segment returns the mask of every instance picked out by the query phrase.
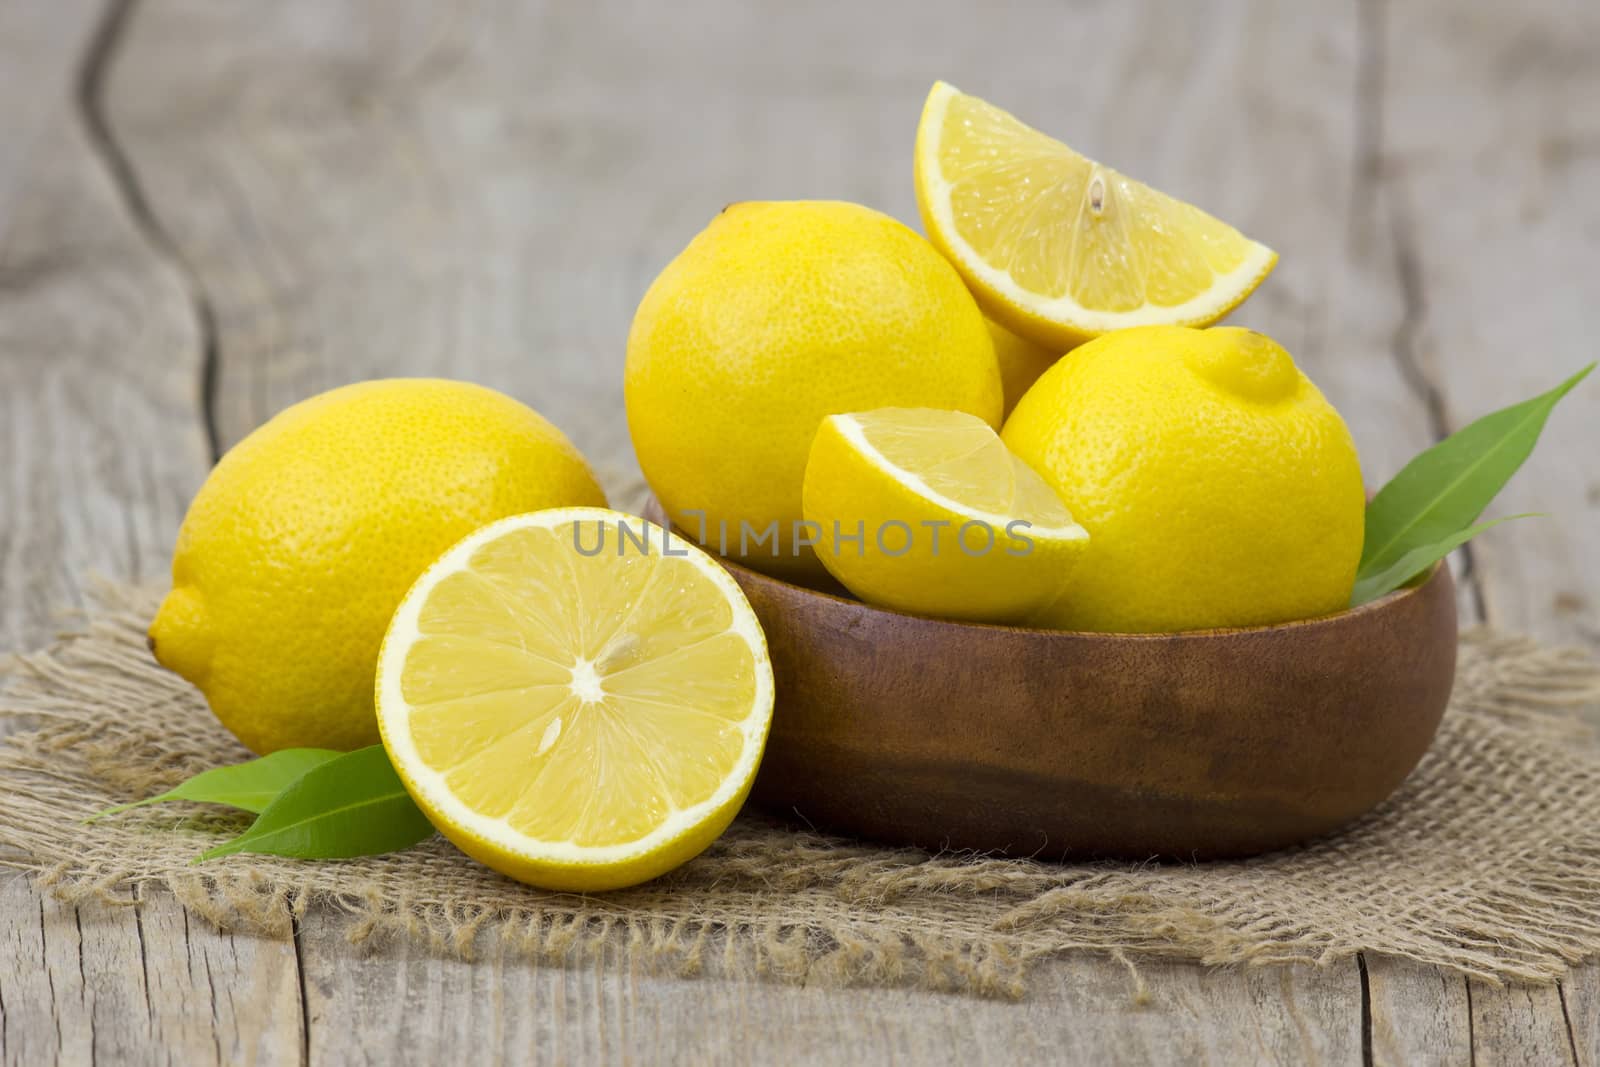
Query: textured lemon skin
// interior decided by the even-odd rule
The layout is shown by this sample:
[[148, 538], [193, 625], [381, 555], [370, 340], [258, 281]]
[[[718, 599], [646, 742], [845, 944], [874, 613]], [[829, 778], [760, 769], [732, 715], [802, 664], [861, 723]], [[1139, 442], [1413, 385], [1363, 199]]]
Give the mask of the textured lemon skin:
[[1058, 347], [1040, 345], [1019, 336], [993, 320], [988, 318], [987, 324], [995, 350], [1003, 384], [1004, 410], [1007, 417], [1026, 392], [1060, 357], [1067, 346]]
[[391, 615], [412, 582], [443, 550], [479, 526], [505, 516], [557, 505], [605, 503], [603, 493], [581, 454], [556, 428], [519, 402], [485, 387], [445, 380], [391, 379], [340, 387], [291, 406], [254, 431], [222, 458], [193, 501], [178, 534], [172, 586], [149, 629], [150, 644], [158, 661], [200, 688], [220, 721], [251, 750], [262, 754], [288, 747], [356, 748], [380, 740], [373, 704], [373, 682], [378, 650]]
[[778, 551], [751, 543], [743, 562], [762, 570], [803, 580], [823, 572], [810, 548], [795, 556], [790, 536], [802, 513], [802, 482], [812, 436], [825, 415], [890, 406], [927, 407], [970, 412], [998, 428], [1003, 412], [1000, 373], [982, 314], [954, 268], [919, 235], [890, 217], [853, 203], [800, 201], [738, 203], [725, 208], [652, 283], [637, 311], [628, 340], [624, 396], [634, 449], [650, 486], [673, 521], [692, 536], [700, 534], [703, 510], [708, 544], [717, 545], [719, 525], [726, 522], [729, 554], [738, 558], [741, 521], [757, 533], [778, 522]]
[[1205, 330], [1160, 326], [1114, 331], [1069, 353], [1028, 391], [1005, 425], [1002, 439], [1054, 487], [1091, 539], [1069, 587], [1039, 623], [1068, 629], [1110, 632], [1160, 632], [1269, 624], [1335, 612], [1347, 605], [1362, 547], [1365, 497], [1356, 448], [1342, 419], [1278, 344], [1252, 331], [1227, 326]]
[[[1019, 530], [1022, 540], [1009, 537], [1003, 516], [986, 523], [993, 534], [992, 546], [980, 529], [968, 532], [968, 552], [955, 541], [962, 526], [973, 517], [927, 499], [883, 469], [865, 461], [832, 418], [820, 426], [812, 448], [804, 482], [804, 516], [824, 530], [820, 558], [831, 575], [864, 602], [913, 614], [970, 621], [1003, 623], [1027, 621], [1067, 582], [1086, 545], [1084, 541], [1048, 540], [1037, 536], [1037, 531]], [[875, 535], [890, 522], [905, 523], [912, 535], [904, 553], [896, 554], [906, 540], [898, 528], [886, 534], [887, 553]], [[834, 544], [833, 529], [856, 533], [858, 521], [864, 534], [860, 544]], [[940, 522], [938, 551], [934, 552], [930, 522]]]
[[[510, 878], [541, 889], [561, 892], [598, 893], [639, 885], [674, 870], [703, 852], [725, 831], [744, 804], [754, 780], [753, 774], [742, 789], [707, 819], [658, 848], [628, 860], [603, 864], [572, 863], [525, 856], [498, 846], [429, 807], [421, 808], [440, 833], [472, 859]], [[420, 807], [426, 800], [403, 769], [398, 774]]]

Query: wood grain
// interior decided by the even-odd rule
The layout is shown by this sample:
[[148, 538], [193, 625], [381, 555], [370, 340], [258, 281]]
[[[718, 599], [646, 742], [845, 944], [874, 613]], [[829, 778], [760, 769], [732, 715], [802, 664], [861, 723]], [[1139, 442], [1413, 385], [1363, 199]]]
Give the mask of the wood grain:
[[20, 129], [20, 139], [7, 145], [0, 191], [9, 191], [0, 238], [0, 345], [5, 387], [0, 392], [0, 620], [0, 650], [31, 646], [59, 620], [61, 609], [82, 603], [85, 578], [94, 571], [137, 579], [163, 575], [181, 512], [206, 471], [208, 454], [194, 411], [201, 356], [193, 316], [180, 278], [150, 247], [78, 109], [79, 72], [103, 12], [97, 0], [0, 6], [0, 127]]
[[[194, 315], [178, 270], [153, 244], [81, 102], [93, 85], [96, 34], [108, 12], [95, 0], [32, 0], [0, 6], [0, 199], [0, 652], [47, 641], [62, 609], [82, 603], [94, 572], [148, 581], [164, 574], [179, 519], [210, 463], [197, 399], [203, 359]], [[60, 905], [18, 875], [0, 876], [0, 1063], [172, 1062], [180, 1064], [299, 1061], [298, 973], [291, 941], [230, 936], [190, 922], [172, 898], [158, 898], [137, 909], [100, 904]]]
[[[1580, 0], [1544, 0], [1526, 7], [1510, 24], [1492, 17], [1491, 8], [1436, 1], [1416, 4], [1370, 3], [1366, 15], [1383, 40], [1375, 161], [1407, 314], [1395, 339], [1397, 357], [1420, 392], [1436, 434], [1455, 430], [1478, 415], [1544, 390], [1596, 356], [1575, 279], [1589, 276], [1600, 249], [1600, 207], [1590, 192], [1600, 183], [1600, 119], [1591, 108], [1573, 108], [1567, 103], [1600, 95], [1600, 69], [1586, 59], [1600, 35], [1600, 11]], [[1491, 514], [1544, 513], [1544, 518], [1509, 524], [1473, 542], [1475, 602], [1485, 622], [1555, 641], [1582, 641], [1600, 649], [1600, 580], [1589, 563], [1600, 550], [1600, 485], [1592, 458], [1600, 454], [1600, 386], [1590, 382], [1562, 402], [1533, 457], [1492, 507]], [[1471, 981], [1472, 1051], [1477, 1063], [1566, 1063], [1600, 1036], [1600, 1011], [1568, 1017], [1558, 990], [1503, 989]], [[1591, 962], [1577, 973], [1591, 984], [1599, 966]]]
[[[1360, 1064], [1360, 1019], [1348, 1009], [1360, 1000], [1359, 977], [1353, 961], [1322, 972], [1307, 967], [1215, 972], [1180, 964], [1143, 964], [1144, 997], [1123, 964], [1095, 956], [1051, 963], [1039, 974], [1036, 994], [1018, 1005], [887, 989], [782, 988], [709, 976], [685, 982], [649, 979], [610, 959], [574, 968], [528, 968], [492, 953], [472, 964], [443, 960], [398, 945], [377, 956], [353, 959], [338, 932], [323, 926], [305, 940], [312, 1062], [391, 1063], [416, 1050], [472, 1049], [488, 1058], [545, 1061], [561, 1063], [642, 1062], [695, 1065], [839, 1062], [845, 1049], [863, 1062], [995, 1064], [1050, 1062], [1089, 1063]], [[336, 1018], [362, 1018], [360, 1029], [329, 1024]]]
[[1436, 968], [1400, 960], [1376, 961], [1367, 960], [1372, 1063], [1384, 1067], [1416, 1067], [1470, 1063], [1472, 1058], [1471, 1010], [1466, 980]]
[[[1413, 295], [1402, 352], [1440, 422], [1451, 430], [1506, 403], [1542, 392], [1600, 355], [1590, 320], [1595, 266], [1600, 250], [1600, 109], [1575, 104], [1600, 99], [1600, 66], [1592, 60], [1600, 34], [1600, 7], [1582, 0], [1541, 0], [1521, 6], [1515, 20], [1499, 21], [1490, 6], [1433, 1], [1390, 5], [1380, 14], [1397, 60], [1386, 65], [1381, 166], [1391, 225], [1399, 244], [1402, 288]], [[1543, 518], [1506, 524], [1476, 541], [1473, 548], [1488, 621], [1554, 641], [1586, 641], [1600, 648], [1600, 511], [1600, 381], [1591, 379], [1562, 402], [1534, 456], [1493, 506], [1493, 514], [1543, 513]]]
[[1600, 1063], [1600, 996], [1600, 965], [1591, 963], [1575, 969], [1562, 984], [1562, 1003], [1573, 1040], [1573, 1055], [1580, 1067], [1597, 1067]]
[[1572, 1037], [1562, 1003], [1562, 996], [1559, 987], [1495, 986], [1473, 981], [1471, 986], [1474, 1062], [1484, 1066], [1565, 1064], [1575, 1062]]
[[[1095, 857], [1204, 859], [1256, 855], [1335, 831], [1389, 798], [1432, 744], [1456, 677], [1457, 609], [1451, 573], [1440, 565], [1424, 583], [1318, 621], [1232, 631], [1138, 636], [1031, 630], [908, 616], [790, 583], [729, 561], [725, 565], [743, 590], [765, 634], [780, 703], [751, 800], [822, 829], [897, 845], [996, 852], [1045, 859]], [[660, 503], [651, 499], [645, 516], [666, 524]]]

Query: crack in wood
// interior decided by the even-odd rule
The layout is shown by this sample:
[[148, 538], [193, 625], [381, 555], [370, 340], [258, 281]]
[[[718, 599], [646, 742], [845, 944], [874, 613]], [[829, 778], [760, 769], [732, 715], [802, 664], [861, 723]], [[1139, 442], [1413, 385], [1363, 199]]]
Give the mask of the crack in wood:
[[51, 1003], [51, 1014], [54, 1025], [56, 1041], [56, 1050], [59, 1055], [65, 1047], [65, 1039], [62, 1027], [62, 1013], [59, 1008], [60, 1000], [54, 981], [54, 970], [50, 967], [44, 898], [41, 894], [38, 900], [38, 911], [41, 957]]
[[[1411, 214], [1400, 186], [1385, 172], [1386, 134], [1384, 119], [1388, 69], [1387, 0], [1359, 0], [1357, 21], [1359, 44], [1357, 65], [1355, 179], [1353, 183], [1352, 227], [1381, 209], [1392, 237], [1395, 276], [1401, 300], [1401, 318], [1392, 335], [1390, 354], [1402, 378], [1424, 408], [1430, 436], [1438, 442], [1453, 432], [1442, 391], [1424, 366], [1419, 341], [1427, 311], [1425, 287]], [[1471, 544], [1457, 549], [1462, 565], [1457, 584], [1466, 590], [1477, 622], [1485, 619], [1483, 591]]]
[[135, 932], [139, 951], [142, 982], [147, 1016], [153, 1026], [156, 1019], [151, 996], [147, 947], [144, 933], [141, 906], [141, 901], [136, 899], [132, 909]]
[[1571, 1015], [1567, 1001], [1564, 982], [1558, 980], [1556, 984], [1556, 990], [1566, 1031], [1567, 1039], [1572, 1063], [1577, 1064], [1582, 1063], [1574, 1030]]
[[291, 914], [291, 943], [293, 947], [298, 987], [301, 1026], [300, 1031], [301, 1042], [300, 1061], [302, 1067], [309, 1067], [310, 1059], [311, 1020], [307, 987], [307, 975], [304, 957], [303, 933], [299, 919]]
[[86, 977], [83, 947], [83, 934], [80, 909], [74, 905], [73, 910], [74, 925], [77, 937], [77, 961], [81, 992], [86, 1000], [89, 990], [89, 984]]
[[1356, 959], [1359, 975], [1361, 1003], [1360, 1008], [1361, 1050], [1363, 1067], [1373, 1067], [1373, 1032], [1372, 999], [1369, 976], [1365, 953], [1356, 953]]
[[1463, 977], [1462, 981], [1466, 992], [1469, 1067], [1476, 1067], [1477, 1059], [1477, 1047], [1474, 1016], [1472, 984], [1470, 979]]
[[105, 74], [119, 47], [139, 0], [113, 0], [91, 39], [78, 75], [76, 103], [88, 140], [120, 194], [123, 204], [148, 245], [170, 266], [181, 281], [192, 312], [201, 350], [199, 408], [212, 464], [220, 459], [221, 449], [215, 414], [218, 355], [218, 334], [213, 308], [198, 274], [159, 221], [148, 200], [133, 163], [116, 138], [103, 108]]
[[204, 970], [209, 994], [208, 1000], [212, 1022], [211, 1031], [216, 1063], [222, 1065], [228, 1062], [224, 1059], [221, 1037], [222, 1021], [218, 1014], [218, 992], [209, 957], [202, 953], [200, 963]]
[[0, 970], [0, 1062], [7, 1062], [8, 1021], [5, 997], [5, 989], [4, 972]]

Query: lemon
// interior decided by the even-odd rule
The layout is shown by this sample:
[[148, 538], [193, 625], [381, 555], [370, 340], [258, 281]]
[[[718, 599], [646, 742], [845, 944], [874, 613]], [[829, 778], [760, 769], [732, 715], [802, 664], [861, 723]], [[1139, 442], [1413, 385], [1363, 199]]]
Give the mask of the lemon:
[[582, 456], [560, 432], [529, 408], [491, 389], [455, 381], [394, 379], [347, 385], [291, 406], [251, 433], [224, 456], [193, 500], [179, 533], [173, 566], [173, 584], [148, 632], [155, 657], [202, 690], [215, 714], [247, 747], [261, 754], [288, 747], [354, 748], [378, 742], [371, 690], [379, 645], [395, 606], [422, 570], [455, 541], [492, 519], [552, 505], [604, 504], [604, 497]]
[[467, 854], [511, 877], [548, 889], [586, 892], [619, 888], [657, 876], [698, 854], [727, 827], [750, 789], [770, 726], [774, 689], [764, 636], [742, 591], [716, 561], [679, 538], [667, 545], [662, 528], [614, 511], [575, 507], [507, 518], [466, 537], [431, 566], [404, 597], [383, 643], [375, 684], [378, 716], [386, 749], [411, 795], [439, 830]]
[[1020, 621], [1033, 614], [1065, 586], [1068, 575], [1086, 545], [1086, 536], [1053, 490], [1036, 473], [1009, 452], [993, 429], [982, 420], [962, 412], [891, 408], [824, 418], [810, 453], [803, 493], [805, 519], [815, 524], [821, 561], [842, 584], [866, 602], [919, 614], [979, 621]]
[[1239, 328], [1142, 327], [1108, 334], [1067, 354], [1027, 392], [1005, 425], [1002, 439], [1056, 490], [1091, 537], [1070, 585], [1045, 617], [1052, 626], [1095, 631], [1163, 631], [1268, 624], [1340, 611], [1349, 601], [1363, 542], [1364, 491], [1357, 453], [1344, 421], [1280, 345], [1259, 333]]
[[1003, 412], [999, 367], [980, 312], [956, 271], [928, 242], [899, 222], [859, 205], [836, 202], [751, 202], [726, 207], [653, 282], [637, 310], [628, 342], [624, 385], [629, 428], [641, 468], [662, 506], [680, 528], [759, 569], [799, 578], [821, 576], [821, 566], [795, 533], [802, 516], [801, 489], [810, 442], [823, 416], [896, 404], [966, 411], [998, 427]]
[[990, 319], [987, 324], [995, 350], [1002, 378], [1004, 411], [1008, 415], [1025, 392], [1061, 355], [1060, 350], [1035, 344], [1019, 336]]
[[1058, 350], [1113, 329], [1152, 324], [1209, 325], [1226, 315], [1258, 286], [1276, 263], [1276, 253], [1211, 216], [1091, 160], [986, 102], [936, 82], [924, 105], [915, 148], [915, 189], [924, 224], [933, 242], [954, 262], [988, 313], [1014, 332]]

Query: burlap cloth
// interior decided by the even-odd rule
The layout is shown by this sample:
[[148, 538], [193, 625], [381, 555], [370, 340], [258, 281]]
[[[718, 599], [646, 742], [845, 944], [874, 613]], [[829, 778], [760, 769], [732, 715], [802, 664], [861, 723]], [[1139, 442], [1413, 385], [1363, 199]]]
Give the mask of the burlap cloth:
[[546, 893], [503, 879], [437, 839], [401, 854], [342, 862], [306, 862], [240, 855], [192, 867], [197, 851], [243, 826], [246, 817], [188, 804], [152, 806], [84, 826], [81, 818], [107, 805], [155, 794], [197, 771], [247, 757], [186, 683], [156, 667], [145, 649], [143, 629], [156, 601], [152, 590], [110, 590], [105, 604], [53, 648], [0, 665], [0, 715], [27, 720], [0, 745], [0, 862], [26, 868], [67, 899], [126, 899], [165, 886], [191, 911], [222, 927], [282, 932], [309, 907], [345, 911], [355, 943], [381, 936], [420, 939], [442, 952], [468, 955], [497, 940], [501, 950], [557, 963], [600, 952], [623, 956], [629, 966], [680, 973], [742, 972], [815, 983], [895, 983], [1007, 996], [1023, 996], [1030, 961], [1077, 950], [1233, 964], [1336, 961], [1361, 951], [1404, 957], [1487, 979], [1554, 980], [1572, 963], [1600, 952], [1600, 753], [1579, 710], [1600, 701], [1600, 669], [1584, 655], [1478, 631], [1463, 638], [1456, 694], [1433, 748], [1395, 797], [1341, 834], [1255, 860], [1201, 864], [1047, 863], [861, 845], [746, 814], [704, 855], [653, 884], [596, 898]]

